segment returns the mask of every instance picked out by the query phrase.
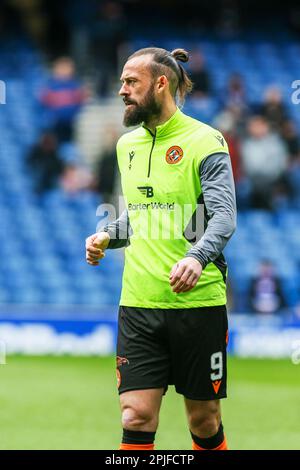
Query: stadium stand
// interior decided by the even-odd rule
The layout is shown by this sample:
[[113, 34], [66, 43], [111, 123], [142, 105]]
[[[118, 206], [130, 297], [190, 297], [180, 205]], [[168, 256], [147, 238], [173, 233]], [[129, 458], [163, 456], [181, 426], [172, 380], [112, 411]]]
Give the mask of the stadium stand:
[[[0, 106], [0, 176], [1, 180], [0, 193], [0, 258], [0, 303], [30, 303], [117, 305], [120, 290], [122, 258], [118, 253], [109, 253], [109, 261], [105, 265], [105, 269], [92, 269], [85, 264], [84, 251], [84, 241], [87, 235], [94, 232], [97, 223], [96, 209], [101, 200], [98, 194], [87, 189], [70, 195], [57, 188], [38, 196], [33, 192], [33, 180], [25, 161], [29, 149], [37, 139], [44, 124], [37, 99], [37, 94], [46, 71], [42, 58], [37, 51], [23, 41], [14, 40], [7, 44], [5, 49], [0, 52], [0, 78], [6, 82], [7, 96], [5, 106]], [[300, 125], [300, 109], [291, 102], [291, 84], [296, 76], [300, 77], [300, 62], [299, 45], [295, 42], [283, 39], [271, 42], [252, 38], [244, 40], [203, 40], [193, 43], [192, 48], [199, 47], [204, 55], [213, 81], [216, 98], [211, 99], [203, 112], [188, 102], [185, 111], [206, 122], [211, 122], [218, 108], [218, 101], [223, 93], [231, 73], [242, 70], [247, 94], [251, 103], [262, 102], [263, 92], [269, 84], [280, 83], [285, 104], [298, 129]], [[230, 280], [234, 295], [234, 311], [242, 312], [247, 311], [247, 291], [251, 276], [255, 273], [259, 260], [266, 257], [274, 262], [282, 281], [287, 304], [292, 309], [299, 303], [300, 269], [300, 212], [290, 206], [278, 212], [258, 210], [240, 211], [238, 229], [226, 251], [230, 272]], [[168, 40], [161, 45], [171, 50], [178, 45], [189, 48], [191, 44]], [[145, 46], [145, 40], [136, 40], [133, 44], [133, 49]]]

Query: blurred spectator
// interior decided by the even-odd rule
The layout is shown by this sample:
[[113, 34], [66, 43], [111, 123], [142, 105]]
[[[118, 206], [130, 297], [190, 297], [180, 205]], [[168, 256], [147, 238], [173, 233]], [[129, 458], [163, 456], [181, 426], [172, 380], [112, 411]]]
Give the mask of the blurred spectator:
[[53, 66], [52, 76], [50, 78], [47, 85], [43, 90], [41, 96], [41, 101], [46, 110], [47, 124], [52, 128], [60, 142], [72, 140], [73, 134], [73, 126], [74, 120], [81, 108], [87, 97], [87, 93], [81, 82], [75, 76], [74, 63], [69, 57], [63, 57], [56, 60]]
[[33, 172], [35, 192], [40, 193], [53, 188], [57, 185], [58, 179], [64, 169], [64, 165], [58, 153], [58, 148], [56, 136], [52, 133], [48, 132], [43, 134], [40, 138], [39, 143], [34, 146], [29, 153], [27, 162]]
[[93, 184], [93, 177], [90, 171], [86, 167], [80, 166], [73, 164], [68, 164], [65, 169], [61, 178], [61, 185], [64, 191], [68, 193], [76, 193], [82, 190], [91, 188]]
[[189, 74], [191, 79], [193, 83], [193, 87], [192, 96], [196, 98], [201, 98], [205, 96], [210, 94], [211, 90], [211, 81], [209, 73], [205, 66], [204, 58], [202, 54], [197, 50], [191, 52], [189, 64]]
[[280, 279], [275, 272], [272, 262], [267, 260], [263, 260], [260, 265], [258, 275], [252, 279], [250, 287], [250, 304], [252, 309], [255, 313], [266, 314], [272, 314], [277, 312], [286, 307], [285, 299], [284, 298]]
[[227, 86], [227, 90], [225, 91], [225, 95], [224, 99], [226, 106], [233, 106], [243, 110], [246, 108], [246, 95], [244, 83], [242, 76], [237, 73], [233, 73], [229, 78]]
[[300, 208], [300, 155], [298, 158], [294, 158], [291, 162], [288, 171], [287, 177], [291, 193], [291, 200], [294, 207], [295, 208], [299, 210]]
[[60, 154], [65, 166], [64, 171], [60, 180], [61, 186], [65, 192], [70, 193], [75, 193], [81, 190], [86, 189], [94, 189], [94, 179], [92, 173], [89, 168], [84, 165], [84, 159], [82, 154], [78, 146], [73, 142], [65, 142], [60, 147]]
[[116, 142], [118, 138], [118, 135], [114, 127], [110, 127], [106, 129], [106, 144], [103, 152], [96, 167], [96, 188], [101, 194], [104, 202], [108, 203], [112, 203], [113, 199], [113, 194], [115, 189], [116, 183], [117, 167], [116, 146]]
[[123, 7], [121, 3], [113, 0], [107, 0], [98, 4], [93, 23], [90, 27], [91, 37], [91, 48], [96, 70], [97, 82], [97, 90], [101, 97], [105, 97], [109, 94], [110, 88], [112, 84], [112, 80], [117, 76], [118, 59], [119, 49], [121, 45], [125, 40], [126, 36], [126, 28], [127, 22]]
[[237, 131], [235, 117], [230, 108], [224, 110], [219, 114], [218, 114], [213, 123], [214, 127], [220, 130], [224, 136], [229, 148], [234, 179], [236, 184], [240, 181], [242, 177], [242, 169], [240, 153], [240, 140]]
[[299, 137], [297, 133], [296, 127], [294, 122], [290, 120], [285, 120], [282, 126], [281, 130], [281, 134], [286, 144], [288, 151], [291, 162], [292, 161], [299, 158], [300, 154], [299, 139]]
[[222, 132], [228, 145], [231, 161], [236, 190], [237, 206], [239, 210], [249, 209], [250, 205], [250, 186], [249, 181], [244, 175], [242, 166], [240, 145], [239, 128], [236, 122], [238, 114], [234, 112], [234, 107], [230, 107], [223, 110], [215, 119], [213, 125]]
[[250, 180], [252, 191], [252, 201], [253, 207], [259, 208], [272, 209], [272, 195], [275, 185], [284, 181], [285, 174], [287, 169], [288, 159], [286, 148], [280, 136], [276, 133], [271, 131], [268, 123], [264, 117], [260, 116], [254, 116], [249, 120], [248, 127], [248, 135], [243, 142], [241, 146], [243, 166], [245, 174]]
[[209, 123], [217, 113], [219, 104], [216, 98], [210, 94], [211, 90], [211, 83], [208, 71], [204, 66], [204, 56], [197, 50], [191, 53], [189, 74], [193, 84], [193, 89], [191, 94], [187, 98], [185, 106], [185, 112], [189, 115], [201, 121]]
[[287, 112], [282, 100], [281, 92], [279, 88], [275, 86], [267, 88], [265, 93], [264, 100], [260, 110], [260, 114], [266, 118], [270, 125], [272, 129], [280, 133], [285, 120], [287, 119]]
[[235, 73], [230, 76], [225, 88], [222, 93], [220, 97], [220, 102], [221, 106], [226, 112], [230, 114], [234, 122], [234, 130], [236, 134], [240, 136], [244, 134], [248, 119], [249, 115], [249, 108], [246, 95], [244, 81], [241, 75], [237, 73]]
[[89, 42], [90, 31], [92, 23], [95, 17], [95, 9], [96, 7], [95, 0], [84, 1], [80, 0], [66, 0], [67, 8], [65, 9], [67, 20], [70, 26], [70, 53], [76, 64], [77, 72], [86, 74], [91, 72], [91, 62]]

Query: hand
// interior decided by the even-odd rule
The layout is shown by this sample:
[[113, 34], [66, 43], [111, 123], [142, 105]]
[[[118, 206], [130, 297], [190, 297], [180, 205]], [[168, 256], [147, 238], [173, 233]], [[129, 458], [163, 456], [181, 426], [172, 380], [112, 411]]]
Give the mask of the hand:
[[108, 245], [110, 240], [110, 235], [106, 232], [101, 232], [92, 235], [86, 239], [86, 259], [87, 263], [93, 266], [99, 266], [99, 260], [105, 257], [105, 253], [104, 252]]
[[192, 257], [186, 257], [174, 265], [171, 271], [169, 279], [170, 279], [170, 284], [172, 288], [173, 292], [179, 293], [182, 292], [186, 292], [192, 289], [196, 284], [201, 275], [202, 271], [202, 266], [199, 261]]

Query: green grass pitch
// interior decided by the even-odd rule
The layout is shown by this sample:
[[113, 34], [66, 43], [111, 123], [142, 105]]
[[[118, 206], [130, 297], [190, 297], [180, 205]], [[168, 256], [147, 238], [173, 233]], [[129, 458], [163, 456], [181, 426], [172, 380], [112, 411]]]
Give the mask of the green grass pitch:
[[[29, 357], [10, 356], [6, 365], [0, 365], [0, 414], [1, 430], [0, 449], [116, 449], [120, 443], [121, 431], [119, 420], [119, 409], [113, 358]], [[230, 449], [300, 449], [300, 429], [299, 425], [300, 407], [299, 391], [300, 381], [300, 365], [294, 365], [288, 360], [252, 360], [229, 358], [229, 376], [228, 399], [222, 402], [224, 424]], [[187, 450], [191, 448], [191, 441], [186, 423], [182, 397], [176, 394], [172, 386], [163, 400], [159, 429], [156, 440], [156, 450], [165, 449]]]

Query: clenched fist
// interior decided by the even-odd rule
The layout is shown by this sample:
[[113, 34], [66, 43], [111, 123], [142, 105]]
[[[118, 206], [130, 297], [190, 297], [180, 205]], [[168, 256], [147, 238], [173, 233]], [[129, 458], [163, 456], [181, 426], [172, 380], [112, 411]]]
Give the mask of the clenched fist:
[[110, 235], [106, 232], [100, 232], [89, 236], [86, 240], [86, 259], [87, 263], [93, 266], [98, 266], [100, 259], [104, 258], [105, 254], [104, 252], [108, 245], [110, 240]]

